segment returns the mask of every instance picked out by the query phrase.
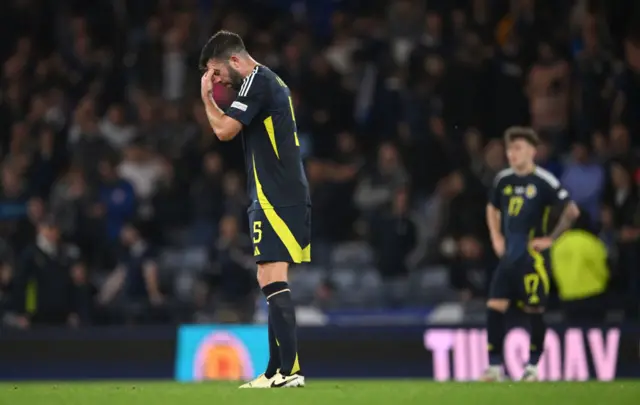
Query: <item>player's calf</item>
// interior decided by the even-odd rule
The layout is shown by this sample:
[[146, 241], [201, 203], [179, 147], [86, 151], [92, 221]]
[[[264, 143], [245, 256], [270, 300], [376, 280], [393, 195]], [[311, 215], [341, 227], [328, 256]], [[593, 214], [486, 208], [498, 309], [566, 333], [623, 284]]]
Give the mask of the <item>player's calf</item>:
[[295, 309], [293, 303], [289, 286], [286, 280], [286, 271], [288, 263], [276, 263], [259, 264], [258, 279], [269, 305], [269, 320], [274, 332], [280, 355], [280, 371], [278, 374], [285, 376], [290, 376], [300, 373], [300, 368], [298, 358], [297, 345]]
[[522, 381], [538, 381], [538, 370], [537, 366], [544, 349], [544, 341], [547, 328], [543, 313], [544, 309], [540, 307], [525, 307], [524, 312], [528, 315], [530, 323], [530, 352], [528, 364], [525, 368], [525, 372], [522, 378]]
[[503, 381], [503, 346], [506, 333], [505, 314], [509, 306], [509, 300], [503, 299], [491, 299], [487, 301], [487, 328], [489, 363], [489, 367], [481, 377], [481, 381]]

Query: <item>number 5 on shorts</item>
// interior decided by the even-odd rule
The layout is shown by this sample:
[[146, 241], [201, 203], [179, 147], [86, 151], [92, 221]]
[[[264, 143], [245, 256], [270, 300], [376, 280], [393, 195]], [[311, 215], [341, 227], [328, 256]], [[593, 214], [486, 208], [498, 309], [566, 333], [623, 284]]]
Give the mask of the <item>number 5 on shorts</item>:
[[255, 244], [259, 244], [262, 238], [262, 222], [260, 221], [254, 221], [253, 224], [253, 243]]

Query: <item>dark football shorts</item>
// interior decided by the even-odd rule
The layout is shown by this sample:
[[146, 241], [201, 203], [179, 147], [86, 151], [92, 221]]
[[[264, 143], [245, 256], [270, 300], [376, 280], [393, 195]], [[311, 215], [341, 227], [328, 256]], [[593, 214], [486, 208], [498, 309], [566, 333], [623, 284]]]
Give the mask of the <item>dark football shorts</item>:
[[311, 207], [306, 205], [298, 205], [294, 206], [261, 209], [254, 209], [248, 212], [250, 231], [252, 236], [254, 257], [257, 263], [272, 262], [282, 262], [295, 263], [310, 262], [311, 250]]
[[489, 295], [489, 299], [508, 299], [516, 303], [521, 306], [532, 307], [545, 307], [549, 297], [550, 282], [546, 264], [548, 263], [546, 255], [536, 252], [531, 251], [515, 261], [502, 259], [494, 273], [490, 284]]

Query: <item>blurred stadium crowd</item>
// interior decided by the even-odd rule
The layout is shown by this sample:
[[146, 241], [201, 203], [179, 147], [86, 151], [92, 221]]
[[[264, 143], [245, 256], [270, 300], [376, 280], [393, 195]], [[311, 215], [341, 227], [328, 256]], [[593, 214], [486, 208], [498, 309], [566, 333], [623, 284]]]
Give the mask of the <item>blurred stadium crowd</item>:
[[[199, 48], [215, 30], [222, 28], [241, 33], [252, 56], [277, 72], [292, 88], [313, 201], [313, 266], [296, 268], [291, 279], [298, 304], [327, 308], [419, 307], [445, 301], [469, 302], [482, 297], [494, 262], [485, 223], [486, 190], [506, 163], [501, 134], [510, 125], [531, 124], [543, 138], [538, 163], [558, 176], [585, 213], [574, 235], [582, 240], [557, 259], [565, 265], [554, 268], [561, 299], [586, 301], [591, 313], [617, 307], [636, 318], [640, 293], [640, 233], [640, 160], [635, 151], [640, 133], [640, 26], [634, 1], [473, 0], [305, 1], [279, 0], [7, 0], [0, 2], [0, 155], [2, 160], [0, 190], [0, 297], [6, 325], [160, 322], [182, 320], [252, 321], [257, 295], [245, 210], [244, 169], [241, 141], [222, 144], [212, 135], [199, 98]], [[587, 278], [597, 281], [584, 295], [571, 289]], [[226, 106], [234, 95], [216, 88], [216, 98]]]

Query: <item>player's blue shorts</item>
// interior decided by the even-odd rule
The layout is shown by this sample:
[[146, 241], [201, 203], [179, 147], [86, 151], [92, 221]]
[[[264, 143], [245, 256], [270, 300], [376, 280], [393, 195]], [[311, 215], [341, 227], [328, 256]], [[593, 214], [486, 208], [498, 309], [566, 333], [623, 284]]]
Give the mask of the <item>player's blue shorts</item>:
[[489, 290], [489, 299], [508, 299], [522, 306], [533, 307], [545, 307], [549, 298], [550, 282], [549, 272], [547, 270], [548, 256], [537, 252], [529, 251], [529, 253], [524, 255], [518, 259], [512, 260], [501, 260], [493, 275]]
[[306, 205], [295, 205], [297, 206], [280, 207], [264, 209], [253, 209], [248, 212], [250, 231], [252, 236], [254, 257], [257, 263], [270, 262], [282, 262], [295, 263], [310, 262], [311, 250], [311, 207]]

